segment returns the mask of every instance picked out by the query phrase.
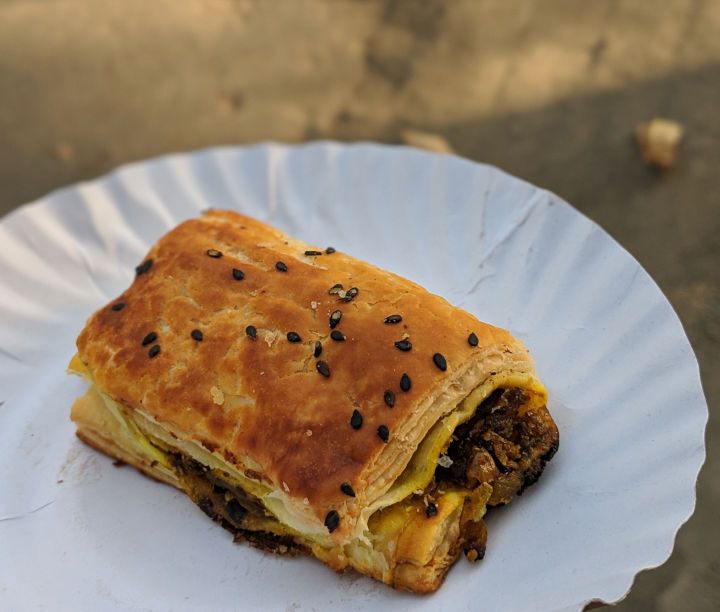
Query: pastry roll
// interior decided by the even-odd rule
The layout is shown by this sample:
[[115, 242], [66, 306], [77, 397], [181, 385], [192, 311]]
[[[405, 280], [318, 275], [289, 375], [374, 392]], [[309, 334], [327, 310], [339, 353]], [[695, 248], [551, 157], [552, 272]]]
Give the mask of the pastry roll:
[[213, 211], [181, 224], [159, 240], [136, 269], [135, 280], [124, 293], [92, 315], [79, 336], [70, 369], [91, 383], [71, 409], [78, 436], [91, 446], [187, 493], [203, 512], [251, 545], [282, 554], [312, 554], [336, 571], [353, 568], [394, 587], [419, 592], [435, 591], [461, 552], [471, 561], [483, 558], [487, 538], [483, 518], [488, 507], [506, 504], [536, 480], [558, 447], [558, 430], [546, 408], [547, 394], [523, 345], [506, 331], [487, 324], [410, 281], [335, 250], [307, 245], [257, 220], [229, 211]]

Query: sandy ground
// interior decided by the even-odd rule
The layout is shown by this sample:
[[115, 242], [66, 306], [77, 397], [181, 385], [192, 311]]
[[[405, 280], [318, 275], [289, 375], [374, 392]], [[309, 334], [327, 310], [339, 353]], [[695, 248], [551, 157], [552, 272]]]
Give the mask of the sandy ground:
[[[561, 195], [608, 230], [649, 270], [678, 311], [698, 355], [711, 414], [708, 435], [708, 461], [700, 477], [697, 512], [679, 534], [673, 556], [663, 567], [642, 573], [620, 610], [720, 610], [720, 528], [712, 510], [720, 507], [720, 390], [717, 373], [720, 367], [720, 48], [720, 3], [714, 0], [505, 2], [500, 0], [412, 1], [236, 0], [74, 1], [2, 0], [0, 14], [0, 214], [65, 184], [99, 175], [121, 163], [166, 152], [270, 139], [293, 143], [318, 138], [399, 142], [408, 128], [442, 135], [459, 155], [493, 164]], [[633, 126], [659, 114], [679, 121], [687, 128], [676, 168], [665, 175], [644, 166], [632, 141]]]

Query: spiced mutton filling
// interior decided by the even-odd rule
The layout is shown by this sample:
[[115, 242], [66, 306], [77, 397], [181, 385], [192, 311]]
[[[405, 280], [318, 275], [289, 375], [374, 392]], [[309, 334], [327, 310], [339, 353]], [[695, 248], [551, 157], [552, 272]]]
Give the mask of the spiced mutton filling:
[[[518, 387], [498, 388], [480, 404], [471, 418], [457, 427], [443, 456], [436, 467], [433, 479], [422, 493], [416, 493], [409, 502], [425, 520], [432, 520], [437, 512], [436, 502], [448, 488], [473, 492], [465, 503], [459, 522], [459, 533], [451, 548], [458, 552], [463, 551], [470, 560], [482, 559], [487, 537], [484, 521], [477, 519], [478, 508], [485, 505], [494, 506], [506, 504], [537, 480], [558, 447], [558, 431], [544, 408], [527, 409], [528, 394]], [[231, 482], [222, 470], [210, 468], [178, 450], [164, 447], [182, 487], [203, 512], [232, 532], [237, 540], [245, 540], [259, 548], [283, 554], [302, 554], [308, 552], [306, 545], [286, 529], [265, 507], [260, 499]], [[482, 493], [490, 488], [493, 492], [488, 496]], [[389, 508], [380, 512], [377, 518], [388, 512]]]
[[483, 483], [489, 483], [494, 490], [487, 505], [493, 506], [506, 504], [538, 480], [546, 464], [557, 451], [559, 436], [557, 428], [546, 410], [521, 410], [528, 399], [522, 388], [498, 388], [480, 404], [472, 417], [456, 429], [443, 461], [436, 467], [435, 480], [438, 484], [446, 482], [465, 488], [472, 489]]
[[494, 391], [478, 405], [469, 420], [456, 427], [444, 451], [439, 458], [430, 482], [407, 498], [384, 508], [371, 517], [369, 525], [372, 534], [383, 534], [392, 544], [392, 558], [417, 566], [427, 564], [428, 552], [432, 553], [437, 524], [430, 525], [460, 506], [460, 511], [454, 520], [456, 527], [446, 529], [444, 538], [453, 530], [455, 535], [446, 540], [448, 558], [455, 559], [462, 551], [471, 562], [483, 559], [487, 538], [486, 526], [483, 517], [486, 507], [506, 504], [538, 479], [547, 461], [552, 457], [558, 446], [558, 432], [538, 394], [532, 391], [509, 385]]
[[262, 503], [256, 497], [225, 479], [220, 471], [206, 466], [185, 454], [177, 452], [168, 452], [171, 463], [185, 491], [204, 513], [230, 531], [235, 537], [235, 541], [245, 540], [255, 547], [271, 552], [292, 555], [306, 553], [306, 548], [284, 529], [274, 516], [267, 511]]

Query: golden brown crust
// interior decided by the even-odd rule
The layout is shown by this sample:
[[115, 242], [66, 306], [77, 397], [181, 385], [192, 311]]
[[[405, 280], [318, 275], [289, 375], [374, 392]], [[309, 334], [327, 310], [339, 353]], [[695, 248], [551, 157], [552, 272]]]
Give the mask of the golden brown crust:
[[[143, 412], [183, 438], [194, 439], [241, 469], [251, 468], [300, 504], [307, 497], [320, 525], [329, 510], [339, 508], [343, 521], [333, 537], [347, 539], [349, 527], [364, 505], [376, 498], [395, 480], [430, 427], [452, 407], [430, 401], [443, 395], [461, 398], [495, 369], [533, 371], [527, 351], [507, 332], [484, 323], [414, 283], [341, 253], [306, 257], [303, 251], [313, 248], [255, 220], [233, 212], [212, 211], [203, 217], [185, 222], [163, 237], [146, 256], [154, 262], [119, 298], [93, 314], [77, 340], [79, 355], [99, 387], [126, 407]], [[327, 290], [336, 283], [360, 289], [356, 299], [344, 303]], [[329, 315], [338, 308], [344, 314], [337, 328], [348, 338], [343, 343], [330, 339]], [[330, 378], [318, 374], [312, 350], [317, 339], [323, 344], [321, 359], [330, 366]], [[141, 342], [150, 331], [156, 332], [160, 353], [152, 359]], [[362, 413], [364, 423], [358, 431], [349, 426], [354, 408]], [[408, 333], [413, 349], [404, 353], [393, 346]], [[341, 482], [350, 482], [359, 496], [350, 499], [339, 490]], [[409, 373], [413, 386], [407, 394], [399, 388], [402, 373]], [[395, 392], [395, 406], [390, 409], [382, 399], [386, 388]], [[448, 360], [444, 373], [432, 361], [438, 351]], [[384, 324], [384, 317], [398, 313], [404, 318], [398, 325]], [[390, 440], [385, 444], [376, 431], [381, 424], [389, 428]], [[297, 331], [303, 341], [291, 344], [285, 334]], [[248, 324], [257, 327], [257, 340], [245, 336]], [[477, 348], [467, 342], [471, 331], [479, 337]], [[202, 330], [203, 341], [191, 339], [192, 329]], [[243, 270], [244, 280], [233, 279], [232, 268]], [[205, 253], [215, 248], [224, 254], [216, 259]], [[288, 265], [285, 273], [274, 268], [278, 260]], [[126, 305], [121, 311], [111, 309], [119, 300]]]

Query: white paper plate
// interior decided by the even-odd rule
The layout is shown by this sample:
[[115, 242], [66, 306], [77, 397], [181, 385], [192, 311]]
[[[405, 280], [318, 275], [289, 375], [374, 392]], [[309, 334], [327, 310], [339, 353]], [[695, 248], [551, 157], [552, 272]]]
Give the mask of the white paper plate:
[[[320, 143], [297, 147], [269, 145], [209, 150], [125, 166], [103, 178], [56, 192], [7, 216], [0, 225], [0, 545], [0, 608], [7, 610], [211, 610], [250, 609], [577, 610], [594, 598], [615, 602], [625, 594], [638, 570], [662, 563], [671, 552], [676, 531], [694, 510], [696, 476], [704, 459], [703, 435], [707, 412], [694, 355], [676, 315], [654, 282], [634, 259], [597, 226], [555, 196], [487, 166], [405, 148]], [[561, 430], [561, 448], [538, 485], [490, 517], [487, 557], [479, 565], [459, 560], [439, 592], [430, 598], [399, 593], [355, 573], [338, 576], [313, 559], [283, 559], [232, 542], [229, 534], [204, 516], [183, 494], [113, 464], [76, 440], [67, 412], [84, 383], [64, 373], [85, 318], [131, 283], [134, 268], [151, 244], [171, 227], [209, 207], [234, 208], [275, 225], [311, 243], [329, 244], [410, 278], [491, 323], [510, 329], [528, 344], [551, 394], [550, 408]]]

